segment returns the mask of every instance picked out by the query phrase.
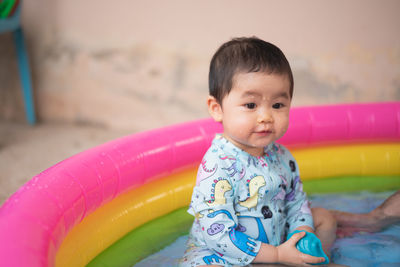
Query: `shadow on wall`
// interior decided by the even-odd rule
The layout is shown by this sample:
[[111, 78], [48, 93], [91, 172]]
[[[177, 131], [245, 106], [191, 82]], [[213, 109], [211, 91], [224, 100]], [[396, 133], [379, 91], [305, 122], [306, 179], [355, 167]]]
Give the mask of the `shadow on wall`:
[[[211, 2], [184, 4], [177, 0], [173, 0], [167, 5], [158, 3], [163, 12], [150, 6], [158, 1], [144, 4], [138, 1], [123, 1], [112, 9], [106, 0], [81, 2], [78, 10], [75, 3], [65, 0], [38, 0], [24, 2], [23, 19], [32, 64], [34, 93], [39, 120], [50, 122], [57, 121], [96, 125], [100, 127], [140, 130], [144, 130], [208, 116], [205, 101], [208, 91], [208, 69], [210, 58], [220, 44], [233, 36], [246, 36], [255, 35], [281, 46], [291, 63], [295, 78], [295, 91], [294, 106], [320, 104], [400, 100], [400, 47], [396, 44], [397, 28], [389, 25], [395, 25], [400, 19], [389, 11], [400, 5], [392, 0], [385, 6], [363, 1], [363, 12], [353, 13], [361, 6], [358, 0], [344, 8], [339, 4], [321, 5], [312, 0], [298, 5], [298, 11], [290, 14], [291, 19], [277, 28], [263, 27], [275, 22], [280, 11], [287, 11], [287, 3], [274, 3], [274, 14], [266, 15], [258, 10], [271, 10], [270, 3], [259, 2], [257, 7], [235, 3], [222, 24], [220, 14], [228, 0], [217, 4]], [[0, 119], [25, 121], [24, 112], [11, 37], [3, 34], [0, 38]], [[299, 11], [310, 12], [308, 18], [299, 20]], [[343, 15], [342, 21], [331, 20], [340, 11]], [[343, 29], [343, 23], [347, 23], [349, 29]], [[316, 12], [309, 10], [311, 3]], [[339, 34], [341, 38], [330, 37]], [[157, 24], [152, 20], [157, 17]]]

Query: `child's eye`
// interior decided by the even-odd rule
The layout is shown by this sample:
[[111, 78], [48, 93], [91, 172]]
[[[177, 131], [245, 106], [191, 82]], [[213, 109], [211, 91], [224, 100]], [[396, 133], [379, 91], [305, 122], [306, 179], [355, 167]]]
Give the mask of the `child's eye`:
[[245, 104], [246, 108], [250, 109], [254, 109], [256, 106], [256, 104], [254, 103], [249, 103]]
[[279, 109], [285, 106], [281, 103], [275, 103], [275, 105], [274, 103], [272, 107], [275, 109]]

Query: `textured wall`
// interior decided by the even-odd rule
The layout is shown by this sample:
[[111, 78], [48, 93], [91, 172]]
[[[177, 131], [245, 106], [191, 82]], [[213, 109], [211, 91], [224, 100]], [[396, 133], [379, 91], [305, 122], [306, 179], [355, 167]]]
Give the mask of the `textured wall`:
[[[115, 2], [104, 0], [25, 0], [22, 16], [32, 62], [35, 96], [39, 118], [43, 121], [62, 121], [103, 125], [107, 127], [128, 128], [143, 130], [173, 123], [207, 116], [205, 104], [209, 60], [219, 45], [231, 37], [255, 35], [280, 46], [291, 62], [295, 77], [295, 94], [294, 105], [400, 100], [400, 36], [398, 32], [400, 25], [400, 1], [394, 0], [379, 1], [363, 0], [320, 1], [316, 0], [294, 1], [269, 1], [257, 0], [245, 2], [224, 0], [188, 1], [140, 1], [120, 0]], [[8, 119], [24, 120], [11, 39], [7, 34], [0, 36], [0, 91], [1, 117]]]

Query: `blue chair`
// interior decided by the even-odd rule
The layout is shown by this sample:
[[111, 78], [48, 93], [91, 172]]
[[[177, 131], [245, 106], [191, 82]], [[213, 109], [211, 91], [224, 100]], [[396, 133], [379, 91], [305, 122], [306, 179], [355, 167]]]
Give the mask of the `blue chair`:
[[18, 64], [22, 90], [24, 99], [26, 115], [28, 121], [31, 125], [35, 124], [36, 120], [32, 90], [31, 75], [25, 42], [23, 32], [20, 24], [20, 20], [21, 0], [20, 3], [12, 16], [7, 18], [0, 18], [0, 34], [4, 32], [13, 32], [13, 37], [17, 52]]

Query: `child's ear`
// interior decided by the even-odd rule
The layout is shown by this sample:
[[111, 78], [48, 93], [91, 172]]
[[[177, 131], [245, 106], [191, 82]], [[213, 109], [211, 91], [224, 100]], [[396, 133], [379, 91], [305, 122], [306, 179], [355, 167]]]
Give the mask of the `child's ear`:
[[213, 96], [209, 96], [207, 99], [208, 110], [213, 119], [218, 122], [222, 122], [222, 108], [220, 104], [218, 102]]

